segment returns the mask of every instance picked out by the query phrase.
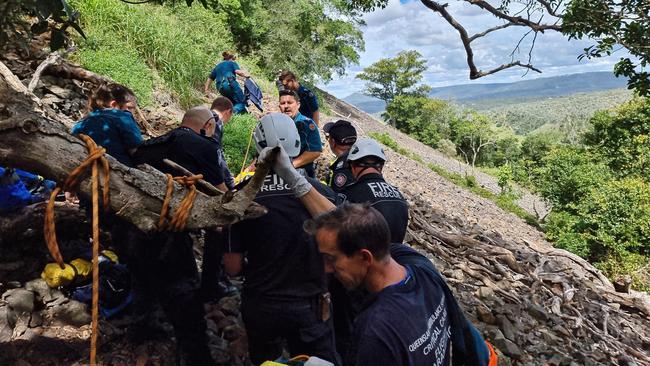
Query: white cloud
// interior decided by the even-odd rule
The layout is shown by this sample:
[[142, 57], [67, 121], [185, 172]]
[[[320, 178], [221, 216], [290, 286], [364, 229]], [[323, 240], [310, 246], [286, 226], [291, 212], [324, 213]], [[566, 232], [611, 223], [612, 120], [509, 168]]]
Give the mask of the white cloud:
[[[367, 25], [363, 29], [366, 49], [361, 55], [359, 64], [348, 68], [348, 74], [321, 87], [342, 98], [364, 88], [364, 82], [353, 77], [361, 70], [382, 58], [394, 57], [399, 51], [416, 49], [428, 60], [428, 69], [425, 75], [425, 83], [434, 86], [465, 84], [470, 82], [465, 52], [457, 32], [438, 14], [428, 9], [419, 1], [407, 1], [403, 4], [398, 0], [390, 0], [386, 8], [377, 10], [364, 16]], [[612, 70], [613, 65], [623, 54], [615, 55], [608, 58], [578, 61], [577, 57], [590, 42], [581, 40], [568, 41], [564, 36], [556, 32], [547, 32], [537, 37], [532, 55], [532, 64], [542, 69], [543, 74], [529, 72], [523, 77], [526, 79], [580, 72]], [[527, 29], [523, 27], [510, 27], [481, 38], [472, 43], [476, 64], [479, 69], [487, 70], [511, 61], [511, 53], [515, 46]], [[448, 9], [467, 30], [470, 35], [503, 22], [482, 10], [463, 1], [454, 1], [449, 3]], [[472, 82], [486, 83], [520, 81], [526, 70], [515, 67]], [[533, 38], [530, 34], [521, 44], [518, 52], [514, 54], [514, 58], [527, 62], [529, 49]]]

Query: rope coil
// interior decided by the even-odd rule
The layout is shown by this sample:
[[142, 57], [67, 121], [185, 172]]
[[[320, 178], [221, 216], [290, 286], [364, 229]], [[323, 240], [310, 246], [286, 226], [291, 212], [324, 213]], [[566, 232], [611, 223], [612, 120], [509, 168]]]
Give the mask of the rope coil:
[[[162, 231], [167, 228], [173, 231], [183, 231], [185, 228], [187, 219], [191, 211], [197, 192], [195, 184], [204, 177], [200, 174], [198, 175], [174, 177], [170, 174], [166, 174], [167, 180], [167, 185], [165, 199], [164, 199], [158, 224], [158, 229]], [[173, 195], [173, 187], [175, 181], [189, 189], [176, 210], [167, 224], [170, 203]]]

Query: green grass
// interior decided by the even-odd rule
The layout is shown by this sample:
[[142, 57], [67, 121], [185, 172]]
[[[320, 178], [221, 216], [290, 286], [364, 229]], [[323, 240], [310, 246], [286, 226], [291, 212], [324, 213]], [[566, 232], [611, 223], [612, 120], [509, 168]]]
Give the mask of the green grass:
[[[74, 0], [73, 5], [81, 14], [82, 27], [88, 36], [88, 41], [79, 40], [81, 51], [76, 57], [79, 62], [93, 71], [104, 73], [138, 90], [139, 96], [146, 100], [146, 93], [141, 90], [153, 74], [159, 75], [165, 87], [175, 95], [183, 107], [188, 107], [202, 102], [202, 86], [215, 63], [219, 61], [221, 52], [233, 48], [232, 36], [226, 24], [224, 16], [198, 6], [187, 7], [184, 3], [163, 6], [146, 4], [132, 5], [116, 0]], [[124, 78], [121, 70], [132, 65], [135, 70], [140, 70], [145, 66], [151, 69], [150, 73], [137, 73], [130, 79]], [[102, 53], [104, 60], [98, 61], [91, 53]], [[122, 62], [128, 58], [130, 63]], [[243, 65], [249, 64], [244, 60]]]
[[420, 156], [402, 147], [387, 133], [369, 133], [370, 136], [401, 155], [408, 157], [424, 165], [444, 178], [457, 185], [463, 187], [480, 196], [494, 202], [497, 206], [506, 211], [514, 214], [521, 218], [531, 225], [540, 228], [539, 224], [535, 217], [516, 204], [516, 197], [510, 194], [495, 194], [488, 190], [479, 186], [476, 182], [475, 177], [470, 175], [464, 176], [456, 173], [450, 172], [437, 165], [430, 163], [425, 163]]
[[[75, 60], [83, 65], [88, 69], [98, 74], [106, 76], [121, 84], [127, 85], [133, 90], [137, 97], [139, 105], [150, 105], [152, 101], [152, 94], [154, 87], [154, 81], [155, 77], [153, 71], [139, 58], [138, 54], [129, 48], [116, 46], [97, 50], [89, 47], [81, 50], [75, 55]], [[88, 42], [93, 42], [94, 40], [91, 35]]]
[[[224, 149], [224, 154], [230, 170], [235, 176], [240, 172], [252, 131], [257, 123], [255, 116], [249, 115], [235, 115], [226, 125], [224, 131], [223, 143]], [[255, 145], [251, 142], [246, 163], [249, 163], [252, 158], [256, 153]]]

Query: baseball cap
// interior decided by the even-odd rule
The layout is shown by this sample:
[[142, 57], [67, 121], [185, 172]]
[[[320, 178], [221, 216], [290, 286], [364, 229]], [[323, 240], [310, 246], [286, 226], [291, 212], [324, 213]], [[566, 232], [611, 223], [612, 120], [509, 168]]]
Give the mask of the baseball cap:
[[356, 130], [349, 121], [341, 120], [337, 120], [339, 121], [326, 123], [323, 127], [323, 130], [327, 136], [333, 138], [336, 143], [344, 145], [351, 145], [355, 143], [357, 135]]

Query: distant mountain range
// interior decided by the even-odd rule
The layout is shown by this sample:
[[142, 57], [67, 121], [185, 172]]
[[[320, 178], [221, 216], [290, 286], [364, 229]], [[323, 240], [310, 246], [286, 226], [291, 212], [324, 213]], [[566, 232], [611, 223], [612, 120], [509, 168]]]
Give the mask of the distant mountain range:
[[[626, 78], [617, 78], [610, 72], [590, 72], [527, 80], [509, 83], [467, 84], [435, 88], [429, 93], [432, 98], [449, 100], [458, 104], [470, 107], [486, 106], [490, 100], [501, 101], [507, 100], [511, 103], [516, 101], [523, 102], [541, 98], [565, 96], [577, 93], [584, 93], [614, 89], [626, 87], [627, 83]], [[385, 110], [385, 104], [382, 100], [357, 92], [342, 99], [371, 114]]]

